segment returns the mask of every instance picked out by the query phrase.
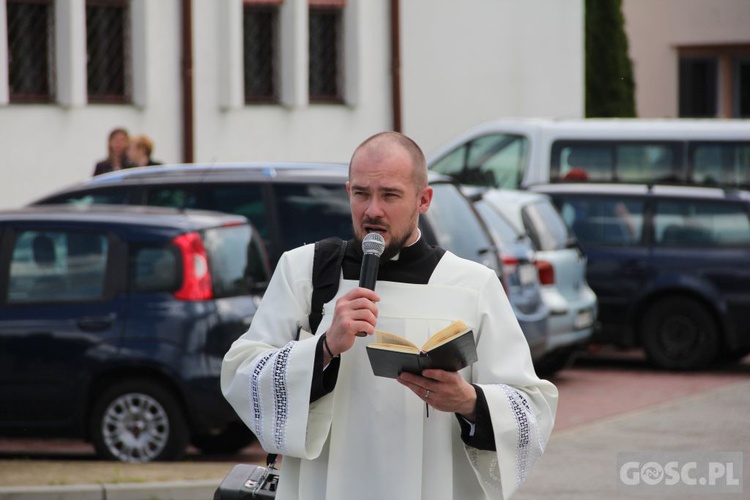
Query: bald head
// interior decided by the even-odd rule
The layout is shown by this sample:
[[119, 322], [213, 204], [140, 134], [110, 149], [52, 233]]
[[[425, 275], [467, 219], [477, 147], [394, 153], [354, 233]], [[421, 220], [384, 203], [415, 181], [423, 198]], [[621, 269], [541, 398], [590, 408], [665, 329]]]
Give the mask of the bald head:
[[378, 162], [388, 161], [392, 156], [405, 152], [409, 156], [412, 169], [412, 175], [417, 191], [428, 185], [426, 159], [420, 147], [410, 138], [398, 132], [392, 131], [378, 133], [370, 137], [360, 144], [354, 152], [349, 165], [349, 175], [351, 176], [352, 165], [359, 159], [365, 156]]

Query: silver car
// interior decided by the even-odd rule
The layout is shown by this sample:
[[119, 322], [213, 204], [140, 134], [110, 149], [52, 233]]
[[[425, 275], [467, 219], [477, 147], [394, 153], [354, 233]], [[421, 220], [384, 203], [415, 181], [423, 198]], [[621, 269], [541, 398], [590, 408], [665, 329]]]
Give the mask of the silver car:
[[533, 244], [535, 264], [538, 271], [544, 301], [550, 311], [548, 324], [547, 355], [536, 365], [539, 372], [549, 375], [563, 368], [571, 362], [576, 351], [587, 344], [592, 334], [597, 315], [598, 304], [596, 295], [589, 286], [585, 278], [587, 260], [576, 240], [547, 195], [522, 191], [490, 189], [482, 196], [486, 203], [503, 216], [521, 232], [527, 233]]
[[538, 274], [534, 264], [534, 252], [530, 238], [511, 224], [478, 194], [471, 196], [477, 211], [484, 221], [498, 249], [502, 267], [501, 280], [514, 312], [528, 342], [535, 365], [546, 358], [548, 346], [548, 324], [549, 310], [543, 299]]

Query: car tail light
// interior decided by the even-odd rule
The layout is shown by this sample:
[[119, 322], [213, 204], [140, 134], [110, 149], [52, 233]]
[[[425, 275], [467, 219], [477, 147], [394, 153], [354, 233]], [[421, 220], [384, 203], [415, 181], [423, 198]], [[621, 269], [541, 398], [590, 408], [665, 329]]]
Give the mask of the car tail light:
[[212, 283], [206, 250], [200, 237], [197, 233], [188, 233], [177, 237], [172, 241], [180, 250], [182, 256], [183, 272], [183, 283], [181, 288], [174, 293], [175, 298], [182, 300], [197, 301], [211, 299], [213, 296]]
[[507, 296], [510, 296], [510, 280], [517, 272], [519, 261], [517, 258], [507, 255], [503, 254], [501, 255], [502, 265], [502, 283], [505, 290]]
[[548, 262], [544, 261], [536, 261], [535, 265], [538, 271], [540, 284], [545, 285], [551, 285], [555, 283], [554, 269], [552, 265]]

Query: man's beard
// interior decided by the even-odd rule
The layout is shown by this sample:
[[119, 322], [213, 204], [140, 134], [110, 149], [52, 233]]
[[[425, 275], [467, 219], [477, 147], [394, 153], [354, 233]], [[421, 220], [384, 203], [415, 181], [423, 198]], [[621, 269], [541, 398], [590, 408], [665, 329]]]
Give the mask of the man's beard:
[[411, 234], [406, 234], [398, 239], [392, 238], [391, 242], [386, 247], [381, 257], [381, 262], [387, 262], [400, 253], [400, 252], [405, 245], [408, 240], [411, 236]]
[[[391, 241], [385, 248], [380, 258], [380, 262], [381, 264], [388, 261], [400, 253], [401, 250], [405, 245], [414, 232], [406, 233], [400, 237], [397, 237], [391, 232]], [[360, 249], [362, 246], [362, 238], [355, 235], [355, 241]], [[377, 226], [377, 221], [366, 221]]]

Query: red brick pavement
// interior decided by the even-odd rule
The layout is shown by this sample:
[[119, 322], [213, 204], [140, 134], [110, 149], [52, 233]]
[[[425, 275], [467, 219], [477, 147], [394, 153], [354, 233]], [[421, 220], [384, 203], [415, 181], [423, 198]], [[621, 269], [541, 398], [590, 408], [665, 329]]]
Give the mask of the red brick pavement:
[[[555, 431], [560, 431], [592, 423], [598, 420], [639, 410], [750, 378], [750, 356], [741, 363], [717, 370], [697, 372], [670, 372], [651, 368], [646, 363], [641, 353], [637, 351], [620, 352], [616, 351], [606, 351], [580, 357], [573, 367], [559, 372], [552, 380], [560, 391]], [[83, 442], [70, 440], [20, 440], [0, 438], [0, 458], [17, 454], [55, 458], [90, 459], [94, 454], [93, 447]], [[209, 461], [258, 462], [265, 460], [265, 454], [259, 445], [255, 444], [243, 450], [239, 455], [211, 457]], [[198, 454], [195, 450], [190, 450], [187, 460], [206, 461], [206, 457]]]
[[636, 351], [622, 353], [606, 352], [600, 355], [588, 355], [579, 359], [572, 368], [561, 371], [552, 380], [560, 392], [555, 432], [591, 423], [601, 419], [643, 409], [747, 379], [750, 375], [750, 356], [742, 363], [717, 370], [698, 372], [672, 372], [654, 369], [647, 365], [642, 354]]

